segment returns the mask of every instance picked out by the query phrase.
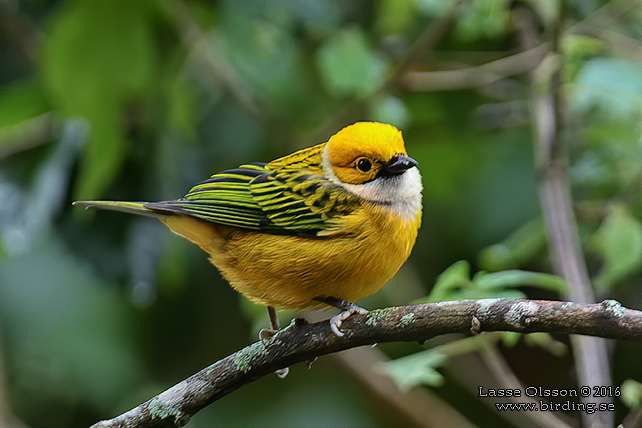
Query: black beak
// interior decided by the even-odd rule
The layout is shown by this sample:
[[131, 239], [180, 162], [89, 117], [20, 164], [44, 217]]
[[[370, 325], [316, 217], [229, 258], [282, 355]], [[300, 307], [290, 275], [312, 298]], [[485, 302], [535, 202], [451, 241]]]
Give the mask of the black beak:
[[385, 165], [379, 173], [379, 175], [384, 176], [392, 176], [401, 174], [407, 170], [418, 165], [418, 162], [412, 158], [406, 155], [402, 154], [398, 154], [391, 159], [387, 165]]

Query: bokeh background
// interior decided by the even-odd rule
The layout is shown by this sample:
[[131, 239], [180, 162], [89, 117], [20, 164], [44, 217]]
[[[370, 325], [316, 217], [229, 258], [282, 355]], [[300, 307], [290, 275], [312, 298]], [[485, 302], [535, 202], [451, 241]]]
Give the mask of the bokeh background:
[[[582, 246], [598, 299], [615, 298], [628, 307], [642, 309], [642, 7], [637, 0], [458, 1], [450, 0], [135, 0], [0, 0], [0, 427], [82, 427], [119, 414], [217, 360], [256, 340], [258, 329], [268, 325], [264, 309], [250, 304], [228, 287], [198, 248], [170, 233], [161, 223], [118, 213], [85, 211], [70, 204], [77, 199], [173, 200], [216, 171], [252, 161], [266, 161], [325, 140], [343, 126], [363, 119], [392, 123], [403, 131], [409, 154], [419, 162], [425, 186], [423, 226], [410, 261], [381, 292], [361, 302], [366, 309], [429, 300], [490, 296], [560, 299], [563, 294], [559, 279], [545, 275], [553, 272], [537, 190], [536, 143], [532, 110], [534, 94], [549, 92], [546, 76], [561, 67], [562, 136]], [[244, 387], [197, 414], [188, 426], [260, 426], [353, 427], [438, 426], [437, 419], [462, 427], [464, 418], [479, 426], [545, 426], [535, 414], [497, 413], [491, 400], [477, 398], [477, 387], [510, 386], [514, 381], [551, 388], [575, 388], [578, 384], [567, 336], [486, 334], [470, 340], [451, 335], [421, 344], [392, 343], [321, 358], [310, 367], [295, 366], [284, 381], [271, 376]], [[616, 422], [638, 409], [642, 371], [640, 345], [612, 342], [613, 385], [626, 392], [616, 399]], [[514, 10], [529, 9], [540, 46], [524, 48]], [[578, 413], [561, 412], [557, 416], [577, 427]], [[282, 314], [284, 324], [295, 314]]]

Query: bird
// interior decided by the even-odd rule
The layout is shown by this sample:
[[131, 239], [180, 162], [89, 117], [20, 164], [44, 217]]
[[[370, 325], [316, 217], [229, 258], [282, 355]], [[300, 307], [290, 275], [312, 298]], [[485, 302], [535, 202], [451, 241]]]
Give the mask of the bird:
[[422, 206], [422, 182], [416, 161], [407, 155], [402, 134], [395, 126], [377, 122], [356, 122], [340, 130], [325, 142], [265, 163], [246, 163], [237, 168], [221, 171], [195, 186], [181, 199], [157, 202], [77, 201], [73, 205], [119, 211], [156, 218], [172, 231], [197, 245], [207, 253], [211, 262], [234, 289], [253, 301], [267, 307], [271, 328], [262, 330], [259, 337], [269, 337], [279, 330], [276, 310], [307, 310], [336, 307], [341, 312], [329, 319], [330, 327], [336, 336], [342, 337], [341, 324], [353, 314], [367, 314], [355, 302], [376, 292], [395, 275], [411, 253], [421, 224]]

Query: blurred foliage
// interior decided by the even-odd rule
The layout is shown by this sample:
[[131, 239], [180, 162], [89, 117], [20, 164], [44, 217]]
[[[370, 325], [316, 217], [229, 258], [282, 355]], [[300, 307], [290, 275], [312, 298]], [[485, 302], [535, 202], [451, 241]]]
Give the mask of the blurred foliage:
[[[454, 91], [423, 91], [403, 83], [418, 73], [448, 70], [454, 80], [459, 70], [482, 65], [520, 52], [509, 0], [345, 0], [224, 0], [213, 2], [202, 0], [0, 0], [0, 342], [0, 383], [0, 409], [8, 403], [17, 417], [32, 427], [81, 427], [122, 412], [197, 370], [255, 340], [257, 329], [267, 324], [264, 311], [233, 293], [198, 249], [168, 232], [161, 224], [116, 213], [83, 212], [70, 206], [74, 199], [162, 200], [176, 198], [213, 172], [251, 161], [266, 161], [321, 141], [356, 120], [380, 120], [402, 128], [409, 153], [418, 160], [424, 181], [424, 223], [410, 261], [383, 291], [361, 302], [366, 307], [460, 298], [495, 297], [560, 298], [566, 283], [553, 275], [539, 206], [529, 103], [531, 90], [527, 74], [505, 70], [482, 87], [462, 80]], [[582, 243], [599, 298], [615, 298], [628, 307], [642, 308], [642, 8], [636, 0], [566, 0], [560, 40], [565, 129], [563, 133]], [[504, 334], [446, 342], [446, 338], [430, 341], [424, 351], [405, 343], [380, 346], [395, 360], [387, 366], [401, 386], [421, 388], [424, 383], [478, 426], [510, 426], [517, 423], [475, 399], [477, 385], [495, 385], [485, 370], [469, 370], [488, 346], [497, 348], [523, 382], [550, 388], [575, 386], [565, 336]], [[408, 426], [409, 419], [368, 394], [327, 356], [306, 371], [296, 366], [286, 380], [267, 377], [232, 394], [197, 415], [189, 426]], [[640, 364], [628, 346], [617, 343], [614, 352], [614, 385], [624, 384], [616, 421], [639, 402]], [[559, 1], [527, 1], [539, 15], [543, 40], [550, 41]]]
[[527, 297], [526, 293], [514, 288], [523, 287], [534, 287], [554, 292], [562, 295], [568, 287], [568, 283], [559, 277], [544, 273], [515, 270], [507, 270], [499, 272], [489, 273], [482, 271], [475, 274], [473, 278], [470, 277], [470, 264], [466, 261], [459, 261], [447, 268], [437, 279], [429, 295], [425, 298], [419, 299], [419, 303], [444, 301], [451, 300], [497, 298], [514, 299], [522, 299]]
[[629, 379], [622, 383], [622, 399], [625, 404], [630, 408], [634, 408], [638, 406], [642, 403], [642, 383], [638, 382]]
[[384, 363], [383, 370], [388, 372], [398, 384], [399, 388], [406, 391], [413, 387], [424, 384], [431, 386], [442, 386], [445, 380], [437, 368], [441, 368], [448, 359], [463, 354], [474, 352], [498, 341], [500, 334], [494, 333], [481, 336], [475, 336], [441, 345]]

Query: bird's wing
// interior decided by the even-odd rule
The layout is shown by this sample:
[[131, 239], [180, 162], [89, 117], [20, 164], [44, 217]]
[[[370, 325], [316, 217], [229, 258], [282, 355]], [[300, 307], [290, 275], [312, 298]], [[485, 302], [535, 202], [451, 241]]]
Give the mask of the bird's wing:
[[357, 207], [344, 190], [318, 175], [303, 171], [294, 172], [272, 169], [269, 164], [260, 163], [244, 164], [238, 168], [220, 172], [192, 188], [184, 198], [178, 200], [144, 204], [149, 209], [175, 212], [218, 224], [269, 233], [296, 234], [315, 234], [337, 227], [336, 217], [353, 211]]

